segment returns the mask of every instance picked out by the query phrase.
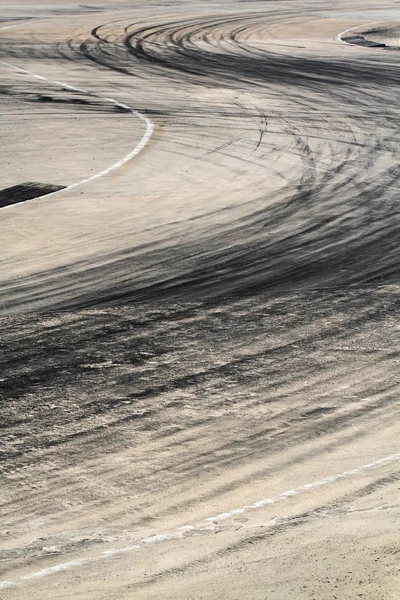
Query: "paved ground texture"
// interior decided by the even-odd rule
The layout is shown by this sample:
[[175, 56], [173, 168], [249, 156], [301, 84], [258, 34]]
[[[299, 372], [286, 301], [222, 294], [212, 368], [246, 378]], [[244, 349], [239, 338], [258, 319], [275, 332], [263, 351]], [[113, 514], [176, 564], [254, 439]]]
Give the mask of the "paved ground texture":
[[400, 147], [400, 3], [393, 1], [176, 1], [98, 0], [81, 5], [78, 0], [0, 0], [0, 97], [1, 127], [0, 240], [1, 412], [2, 452], [0, 597], [4, 600], [287, 600], [397, 600], [399, 587], [400, 439], [399, 433]]

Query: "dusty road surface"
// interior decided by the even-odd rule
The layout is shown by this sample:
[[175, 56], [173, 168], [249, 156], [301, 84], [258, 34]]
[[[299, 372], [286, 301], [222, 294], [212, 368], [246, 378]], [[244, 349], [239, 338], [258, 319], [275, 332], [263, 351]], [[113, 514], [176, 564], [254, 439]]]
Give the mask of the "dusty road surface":
[[0, 0], [1, 141], [0, 236], [2, 243], [0, 275], [2, 473], [0, 591], [1, 600], [158, 600], [398, 600], [400, 539], [399, 310], [400, 5], [394, 1], [225, 1], [217, 2], [101, 0], [81, 4], [78, 0]]

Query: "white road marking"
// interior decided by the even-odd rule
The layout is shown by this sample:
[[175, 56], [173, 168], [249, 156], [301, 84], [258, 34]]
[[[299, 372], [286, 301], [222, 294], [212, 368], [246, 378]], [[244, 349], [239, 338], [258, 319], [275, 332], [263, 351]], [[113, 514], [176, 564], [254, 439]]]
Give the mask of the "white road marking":
[[103, 551], [101, 555], [74, 560], [64, 563], [60, 563], [50, 567], [22, 576], [17, 581], [0, 581], [0, 588], [5, 588], [18, 586], [22, 582], [40, 578], [102, 560], [121, 554], [139, 550], [144, 546], [168, 540], [182, 538], [187, 531], [213, 531], [212, 525], [237, 515], [261, 508], [267, 505], [271, 505], [316, 488], [322, 487], [350, 477], [358, 475], [370, 470], [376, 469], [400, 460], [400, 452], [368, 464], [292, 489], [271, 497], [263, 499], [251, 504], [212, 516], [205, 518], [201, 521], [192, 525], [186, 525], [169, 532], [153, 535], [142, 539], [135, 544]]
[[0, 30], [6, 30], [12, 28], [14, 28], [20, 26], [20, 24], [16, 24], [8, 26], [4, 27], [1, 27]]
[[340, 33], [336, 36], [336, 41], [349, 45], [357, 45], [350, 42], [347, 42], [342, 39], [342, 36], [357, 29], [362, 28], [368, 26], [375, 25], [375, 24], [387, 22], [388, 21], [377, 21], [375, 22], [366, 23], [364, 24], [355, 26], [344, 31]]
[[1, 581], [0, 584], [0, 589], [2, 589], [12, 587], [16, 585], [14, 582], [6, 581]]
[[25, 576], [21, 576], [21, 580], [30, 580], [35, 578], [39, 578], [53, 574], [59, 572], [68, 570], [72, 568], [84, 565], [90, 561], [83, 559], [77, 559], [79, 560], [74, 560], [66, 563], [62, 563], [33, 573]]
[[[63, 82], [58, 81], [54, 81], [22, 68], [2, 60], [0, 62], [14, 69], [16, 69], [21, 73], [27, 74], [40, 80], [46, 81], [58, 86], [93, 97], [100, 98], [133, 114], [141, 120], [145, 122], [146, 126], [146, 131], [136, 147], [129, 153], [120, 160], [109, 167], [96, 174], [68, 186], [62, 189], [43, 196], [36, 199], [45, 199], [61, 192], [65, 192], [103, 177], [120, 168], [127, 162], [142, 151], [149, 141], [154, 130], [154, 123], [147, 117], [133, 108], [114, 99], [110, 98], [72, 86]], [[13, 204], [2, 209], [11, 209], [17, 207], [19, 204]]]

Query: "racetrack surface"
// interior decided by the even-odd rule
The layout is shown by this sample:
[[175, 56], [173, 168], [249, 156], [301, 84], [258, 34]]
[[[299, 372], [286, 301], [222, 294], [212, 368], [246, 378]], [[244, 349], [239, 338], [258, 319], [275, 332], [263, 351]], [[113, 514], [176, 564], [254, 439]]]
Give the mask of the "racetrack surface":
[[140, 3], [117, 0], [86, 5], [71, 0], [51, 1], [37, 7], [19, 0], [15, 6], [0, 1], [0, 110], [4, 115], [0, 228], [3, 245], [1, 268], [2, 388], [2, 598], [190, 599], [397, 599], [399, 443], [398, 410], [399, 376], [399, 83], [400, 50], [396, 47], [400, 10], [395, 2], [262, 2], [253, 1]]

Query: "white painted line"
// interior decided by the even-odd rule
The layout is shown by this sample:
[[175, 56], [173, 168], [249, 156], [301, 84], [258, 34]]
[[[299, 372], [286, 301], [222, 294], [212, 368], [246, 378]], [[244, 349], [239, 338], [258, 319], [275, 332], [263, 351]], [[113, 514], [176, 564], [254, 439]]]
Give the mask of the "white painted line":
[[29, 580], [46, 576], [59, 572], [69, 570], [72, 568], [80, 566], [87, 564], [90, 560], [81, 559], [77, 559], [79, 560], [74, 560], [66, 563], [62, 563], [49, 568], [43, 569], [39, 571], [21, 577], [21, 580]]
[[4, 589], [6, 588], [13, 587], [18, 584], [15, 583], [10, 581], [1, 581], [0, 584], [0, 589]]
[[[34, 200], [46, 199], [53, 195], [68, 191], [84, 184], [86, 184], [105, 176], [118, 169], [142, 151], [149, 141], [154, 130], [154, 123], [147, 117], [133, 108], [114, 99], [110, 98], [72, 86], [63, 82], [58, 81], [54, 81], [25, 69], [23, 69], [6, 61], [0, 60], [0, 62], [20, 72], [61, 87], [93, 97], [100, 98], [133, 114], [141, 120], [145, 122], [146, 126], [146, 131], [136, 147], [124, 157], [109, 167], [96, 174], [68, 186], [62, 189], [37, 198]], [[2, 209], [12, 209], [18, 206], [18, 203], [4, 207]]]
[[4, 27], [2, 27], [1, 26], [0, 31], [5, 30], [12, 28], [14, 28], [20, 26], [20, 24], [15, 24], [13, 25], [8, 26]]
[[[22, 23], [20, 19], [18, 23], [17, 23], [3, 27], [0, 27], [0, 31], [10, 29], [10, 28], [21, 27], [29, 23], [33, 22], [34, 19], [32, 18], [28, 18], [30, 19], [23, 20]], [[8, 19], [11, 21], [12, 21], [16, 19]], [[41, 21], [34, 21], [35, 23]]]
[[357, 46], [357, 44], [353, 44], [349, 42], [343, 41], [342, 36], [357, 29], [362, 28], [368, 26], [375, 25], [375, 24], [387, 22], [388, 21], [377, 21], [375, 22], [366, 23], [364, 24], [355, 26], [344, 31], [340, 33], [336, 36], [336, 41], [349, 45], [352, 45]]
[[208, 517], [205, 521], [217, 521], [224, 520], [231, 517], [236, 514], [241, 514], [250, 510], [253, 510], [267, 505], [274, 504], [289, 497], [297, 495], [308, 490], [324, 486], [349, 477], [351, 476], [360, 474], [368, 470], [378, 468], [395, 461], [400, 460], [400, 453], [369, 464], [317, 481], [305, 485], [282, 493], [278, 495], [258, 501], [251, 505], [247, 505], [242, 508], [218, 514], [212, 517]]
[[240, 514], [274, 504], [310, 490], [331, 484], [344, 479], [361, 474], [367, 471], [376, 469], [400, 460], [400, 452], [368, 464], [310, 483], [258, 501], [252, 504], [208, 517], [197, 523], [180, 527], [170, 532], [154, 535], [141, 539], [135, 544], [103, 551], [101, 555], [79, 559], [59, 564], [22, 576], [17, 581], [0, 581], [0, 588], [5, 588], [17, 586], [22, 582], [47, 576], [60, 572], [65, 571], [91, 563], [97, 562], [117, 555], [139, 550], [144, 546], [168, 540], [182, 538], [187, 531], [212, 531], [217, 523]]

